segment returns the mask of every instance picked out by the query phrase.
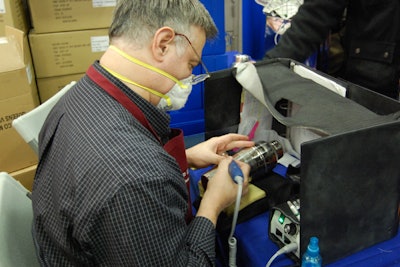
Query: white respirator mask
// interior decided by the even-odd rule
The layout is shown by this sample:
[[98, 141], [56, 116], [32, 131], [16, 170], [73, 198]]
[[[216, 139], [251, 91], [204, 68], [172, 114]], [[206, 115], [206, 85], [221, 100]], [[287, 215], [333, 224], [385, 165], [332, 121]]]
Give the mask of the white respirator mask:
[[110, 48], [117, 52], [121, 56], [134, 63], [158, 73], [166, 77], [175, 82], [175, 84], [169, 92], [165, 94], [159, 92], [130, 80], [127, 78], [107, 68], [104, 68], [108, 71], [113, 75], [121, 80], [139, 87], [161, 98], [157, 106], [160, 109], [164, 111], [174, 110], [178, 110], [184, 107], [187, 101], [192, 89], [192, 85], [194, 85], [205, 80], [205, 79], [209, 77], [209, 74], [191, 75], [183, 80], [179, 80], [173, 76], [164, 71], [160, 69], [143, 62], [127, 54], [121, 50], [116, 47], [111, 45]]

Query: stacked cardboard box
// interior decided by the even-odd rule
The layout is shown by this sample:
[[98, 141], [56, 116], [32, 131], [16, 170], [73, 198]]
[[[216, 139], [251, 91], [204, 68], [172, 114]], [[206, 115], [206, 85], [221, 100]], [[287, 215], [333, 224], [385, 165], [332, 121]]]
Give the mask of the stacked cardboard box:
[[[0, 156], [0, 171], [10, 172], [11, 175], [22, 183], [29, 190], [31, 190], [33, 181], [34, 172], [32, 168], [36, 169], [37, 157], [31, 149], [23, 140], [11, 126], [12, 120], [24, 113], [29, 111], [39, 104], [31, 56], [26, 34], [29, 32], [30, 22], [27, 10], [27, 5], [26, 0], [0, 0], [0, 55], [2, 59], [0, 63], [0, 145], [2, 149]], [[12, 28], [6, 30], [6, 27]]]
[[111, 22], [113, 10], [116, 4], [116, 0], [54, 0], [50, 1], [34, 0], [28, 0], [33, 29], [29, 32], [29, 38], [41, 102], [43, 102], [49, 98], [71, 81], [78, 80], [83, 76], [89, 66], [96, 60], [100, 58], [109, 45], [108, 32], [108, 28]]
[[27, 36], [24, 32], [14, 28], [6, 27], [5, 32], [5, 36], [0, 38], [0, 74], [0, 146], [2, 150], [0, 154], [0, 171], [13, 172], [37, 164], [37, 156], [12, 127], [12, 122], [14, 119], [38, 106], [39, 102], [37, 90]]
[[[30, 31], [29, 38], [33, 58], [41, 102], [44, 102], [67, 84], [74, 80], [79, 80], [84, 74], [88, 68], [95, 60], [99, 59], [107, 48], [109, 43], [108, 38], [108, 29], [105, 28], [101, 29], [86, 30], [36, 34], [35, 31]], [[52, 88], [44, 85], [55, 86]], [[59, 90], [54, 90], [56, 88]]]
[[43, 33], [69, 31], [84, 30], [90, 29], [105, 28], [110, 26], [113, 10], [116, 4], [116, 0], [54, 0], [50, 1], [36, 0], [28, 0], [32, 25], [36, 32], [37, 33]]
[[57, 76], [46, 78], [38, 78], [36, 79], [39, 90], [40, 98], [41, 102], [44, 102], [50, 98], [72, 81], [78, 81], [85, 74], [83, 73], [78, 73], [80, 74], [76, 74]]
[[27, 13], [26, 3], [22, 0], [0, 0], [0, 36], [5, 36], [5, 26], [13, 27], [27, 33], [29, 29], [29, 21]]

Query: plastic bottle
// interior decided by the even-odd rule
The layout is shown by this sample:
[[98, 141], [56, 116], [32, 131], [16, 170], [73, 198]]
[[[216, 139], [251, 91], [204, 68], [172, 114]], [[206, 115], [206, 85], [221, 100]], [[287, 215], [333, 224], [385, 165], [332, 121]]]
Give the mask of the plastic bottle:
[[318, 242], [319, 241], [317, 237], [311, 237], [305, 253], [303, 254], [301, 267], [321, 267], [322, 265], [322, 258], [320, 254]]

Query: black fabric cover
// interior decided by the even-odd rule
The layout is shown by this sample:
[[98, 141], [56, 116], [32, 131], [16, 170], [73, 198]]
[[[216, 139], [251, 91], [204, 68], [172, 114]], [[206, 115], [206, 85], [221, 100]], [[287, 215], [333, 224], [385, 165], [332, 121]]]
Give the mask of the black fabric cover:
[[400, 140], [400, 126], [399, 122], [394, 122], [335, 135], [311, 141], [303, 144], [301, 148], [301, 183], [300, 187], [301, 211], [301, 251], [304, 252], [308, 241], [311, 236], [317, 236], [320, 240], [319, 244], [324, 263], [328, 263], [390, 238], [396, 235], [399, 227], [398, 209], [400, 182], [399, 154]]
[[232, 69], [228, 69], [212, 73], [211, 77], [205, 81], [204, 102], [205, 110], [204, 108], [205, 124], [205, 138], [206, 140], [214, 136], [224, 135], [222, 134], [237, 132], [240, 119], [240, 107], [242, 88], [240, 84], [236, 80], [232, 74]]
[[[289, 60], [270, 60], [257, 65], [257, 71], [264, 89], [264, 96], [268, 109], [279, 122], [287, 126], [298, 126], [309, 129], [320, 135], [326, 135], [335, 134], [389, 122], [399, 119], [400, 114], [399, 110], [393, 113], [382, 115], [376, 113], [348, 98], [343, 97], [308, 79], [300, 76], [293, 72], [291, 68], [291, 64], [299, 64]], [[282, 116], [275, 108], [276, 103], [283, 99], [287, 100], [300, 106], [300, 110], [289, 117]]]

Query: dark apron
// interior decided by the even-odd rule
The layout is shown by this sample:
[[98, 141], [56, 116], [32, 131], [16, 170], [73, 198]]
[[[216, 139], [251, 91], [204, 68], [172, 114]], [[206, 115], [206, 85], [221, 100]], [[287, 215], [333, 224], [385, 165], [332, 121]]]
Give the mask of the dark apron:
[[92, 66], [91, 66], [86, 73], [94, 82], [117, 101], [125, 108], [147, 129], [154, 135], [169, 155], [175, 158], [181, 170], [188, 192], [188, 210], [186, 216], [186, 222], [189, 223], [192, 218], [192, 214], [190, 194], [190, 183], [189, 178], [188, 165], [186, 157], [184, 139], [182, 130], [178, 129], [171, 129], [169, 140], [164, 146], [161, 140], [146, 118], [143, 112], [139, 109], [137, 105], [109, 80], [99, 72]]

